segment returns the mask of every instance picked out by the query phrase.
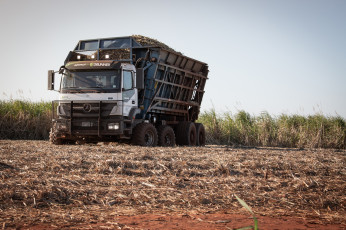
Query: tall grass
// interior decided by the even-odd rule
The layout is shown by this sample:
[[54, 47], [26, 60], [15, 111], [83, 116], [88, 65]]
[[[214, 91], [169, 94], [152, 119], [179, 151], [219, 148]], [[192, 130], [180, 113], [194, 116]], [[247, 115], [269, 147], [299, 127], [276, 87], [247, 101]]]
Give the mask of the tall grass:
[[0, 101], [0, 139], [48, 139], [49, 135], [49, 131], [51, 124], [51, 103], [47, 102], [34, 102], [19, 100], [11, 100], [9, 101]]
[[309, 116], [291, 115], [287, 115], [283, 114], [277, 117], [273, 117], [266, 112], [264, 112], [258, 116], [252, 116], [248, 113], [244, 111], [240, 111], [234, 115], [229, 112], [222, 114], [218, 114], [212, 109], [201, 114], [198, 121], [204, 124], [207, 132], [207, 142], [211, 144], [243, 145], [248, 146], [261, 146], [284, 147], [307, 148], [336, 148], [345, 149], [346, 125], [345, 119], [339, 116], [333, 117], [328, 117], [318, 114]]
[[[233, 145], [256, 146], [290, 147], [303, 148], [335, 148], [344, 149], [346, 136], [346, 121], [341, 117], [328, 117], [318, 114], [310, 116], [290, 115], [282, 114], [276, 118], [265, 112], [257, 116], [252, 116], [248, 113], [244, 111], [240, 111], [235, 114], [228, 112], [221, 114], [212, 109], [201, 114], [198, 121], [204, 124], [207, 132], [206, 136], [208, 144], [222, 144]], [[0, 139], [48, 139], [51, 125], [51, 102], [33, 102], [21, 100], [11, 100], [9, 101], [0, 101]]]

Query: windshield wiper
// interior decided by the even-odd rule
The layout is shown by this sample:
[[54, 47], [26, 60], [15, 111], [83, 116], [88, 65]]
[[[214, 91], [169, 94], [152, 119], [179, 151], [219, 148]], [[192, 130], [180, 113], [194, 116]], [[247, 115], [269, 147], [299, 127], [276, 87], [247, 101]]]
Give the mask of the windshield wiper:
[[101, 91], [99, 90], [94, 89], [90, 88], [86, 88], [88, 89], [81, 89], [80, 92], [90, 92], [101, 93]]
[[99, 89], [103, 89], [104, 88], [100, 86], [97, 86], [93, 87], [86, 87], [89, 89], [90, 88], [91, 89], [95, 88]]
[[[103, 87], [95, 86], [97, 87], [82, 87], [84, 88], [80, 87], [66, 87], [62, 89], [67, 90], [71, 92], [71, 93], [74, 92], [92, 92], [101, 93], [100, 89], [103, 89]], [[79, 90], [76, 90], [77, 89]]]

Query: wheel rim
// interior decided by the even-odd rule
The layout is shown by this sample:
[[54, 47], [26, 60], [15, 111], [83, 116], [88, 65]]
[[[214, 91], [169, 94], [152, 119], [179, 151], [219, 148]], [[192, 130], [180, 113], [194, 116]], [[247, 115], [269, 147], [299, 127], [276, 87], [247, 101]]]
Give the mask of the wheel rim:
[[154, 142], [154, 133], [150, 131], [149, 131], [145, 133], [145, 137], [144, 138], [146, 146], [152, 146]]
[[164, 139], [164, 143], [169, 146], [170, 146], [172, 142], [172, 138], [171, 135], [167, 134], [168, 135], [165, 135]]
[[195, 141], [195, 136], [194, 132], [191, 131], [190, 134], [190, 139], [191, 145], [194, 145]]
[[204, 134], [205, 133], [201, 132], [199, 134], [199, 144], [202, 145], [204, 144]]

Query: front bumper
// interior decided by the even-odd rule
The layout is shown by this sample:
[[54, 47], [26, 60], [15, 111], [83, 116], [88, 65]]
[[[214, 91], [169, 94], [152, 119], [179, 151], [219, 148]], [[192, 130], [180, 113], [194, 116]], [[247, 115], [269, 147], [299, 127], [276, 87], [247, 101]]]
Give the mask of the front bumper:
[[67, 119], [60, 118], [52, 121], [56, 123], [56, 128], [59, 133], [63, 133], [71, 135], [86, 136], [99, 136], [99, 137], [107, 135], [120, 135], [124, 134], [124, 123], [123, 119], [103, 119], [101, 120], [80, 118], [76, 119]]
[[66, 136], [70, 138], [73, 137], [98, 137], [111, 136], [130, 135], [131, 123], [127, 120], [125, 121], [122, 115], [122, 107], [120, 101], [64, 101], [60, 100], [58, 101], [53, 101], [52, 107], [53, 113], [53, 117], [52, 121], [58, 135], [62, 137]]

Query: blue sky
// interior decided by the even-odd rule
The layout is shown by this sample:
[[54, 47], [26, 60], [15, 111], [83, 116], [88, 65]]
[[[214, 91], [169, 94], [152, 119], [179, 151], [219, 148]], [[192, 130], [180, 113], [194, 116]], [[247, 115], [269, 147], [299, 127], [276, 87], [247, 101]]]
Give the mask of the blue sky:
[[210, 71], [203, 103], [202, 110], [207, 110], [213, 107], [219, 112], [244, 110], [255, 115], [267, 110], [271, 115], [290, 114], [300, 114], [305, 115], [319, 113], [329, 116], [340, 115], [346, 119], [346, 0], [334, 0], [246, 1], [222, 1], [218, 0], [208, 1], [164, 1], [154, 0], [140, 1], [76, 0], [72, 1], [62, 0], [57, 1], [49, 0], [0, 0], [1, 53], [0, 60], [0, 99], [27, 99], [33, 101], [49, 101], [58, 98], [57, 93], [47, 91], [47, 71], [51, 69], [57, 70], [63, 63], [69, 51], [73, 49], [79, 40], [96, 38], [124, 36], [139, 34], [151, 37], [161, 41], [190, 57], [208, 63]]

